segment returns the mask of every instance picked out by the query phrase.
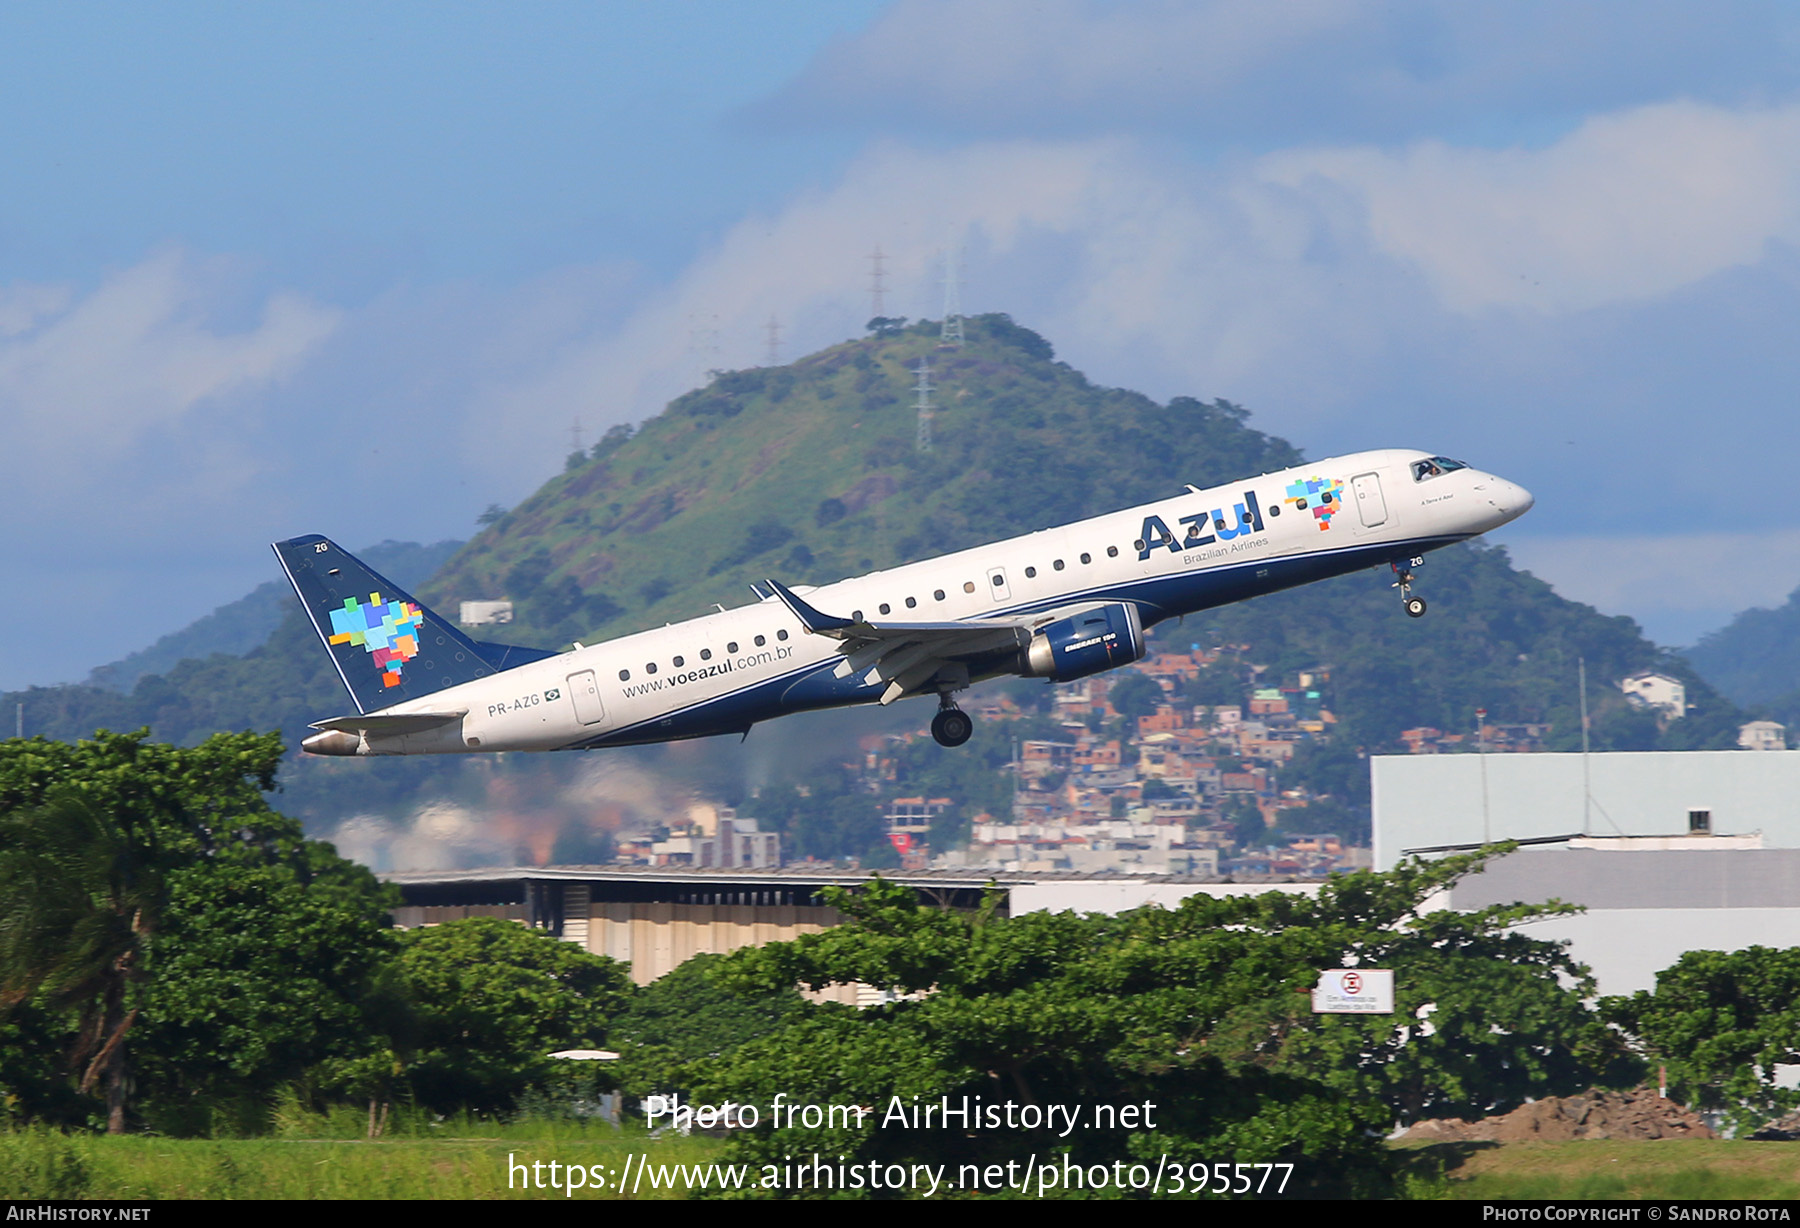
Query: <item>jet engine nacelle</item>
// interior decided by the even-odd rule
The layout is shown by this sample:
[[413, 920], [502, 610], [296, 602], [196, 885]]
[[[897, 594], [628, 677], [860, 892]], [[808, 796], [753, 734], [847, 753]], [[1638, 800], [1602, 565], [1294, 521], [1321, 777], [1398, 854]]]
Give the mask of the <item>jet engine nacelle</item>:
[[1100, 603], [1036, 628], [1026, 649], [1024, 675], [1060, 682], [1071, 681], [1140, 660], [1147, 653], [1137, 606], [1127, 603]]

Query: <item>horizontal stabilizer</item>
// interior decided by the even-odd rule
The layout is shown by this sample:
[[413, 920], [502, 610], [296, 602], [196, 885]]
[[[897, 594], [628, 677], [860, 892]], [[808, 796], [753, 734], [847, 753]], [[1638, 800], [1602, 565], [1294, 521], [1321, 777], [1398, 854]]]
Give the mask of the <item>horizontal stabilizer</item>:
[[453, 711], [420, 713], [362, 715], [338, 717], [312, 723], [311, 728], [328, 731], [340, 731], [350, 733], [365, 733], [372, 737], [387, 737], [418, 733], [455, 721], [467, 715], [466, 708]]

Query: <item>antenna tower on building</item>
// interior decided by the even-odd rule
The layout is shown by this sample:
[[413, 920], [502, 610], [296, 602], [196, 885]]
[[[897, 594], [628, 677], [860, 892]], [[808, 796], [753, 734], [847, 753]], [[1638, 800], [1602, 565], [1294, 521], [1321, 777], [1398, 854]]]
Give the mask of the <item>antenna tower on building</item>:
[[954, 245], [946, 250], [944, 270], [944, 306], [939, 349], [961, 348], [964, 343], [963, 322], [960, 306], [959, 264], [957, 250]]
[[915, 385], [917, 422], [916, 447], [919, 453], [929, 453], [932, 445], [931, 424], [933, 407], [931, 403], [932, 385], [930, 381], [931, 369], [927, 360], [922, 356], [916, 369], [917, 381]]
[[765, 365], [771, 367], [780, 366], [780, 338], [781, 328], [776, 315], [772, 312], [765, 327], [767, 342], [765, 361]]
[[885, 273], [883, 267], [884, 255], [878, 243], [869, 257], [871, 264], [871, 318], [882, 318], [886, 316], [884, 287]]

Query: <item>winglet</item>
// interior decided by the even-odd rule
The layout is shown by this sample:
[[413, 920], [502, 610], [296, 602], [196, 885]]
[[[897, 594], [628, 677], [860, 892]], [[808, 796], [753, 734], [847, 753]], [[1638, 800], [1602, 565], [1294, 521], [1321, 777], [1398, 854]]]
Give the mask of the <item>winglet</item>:
[[769, 578], [766, 583], [776, 596], [802, 624], [809, 633], [830, 635], [843, 632], [857, 626], [856, 622], [850, 619], [826, 615], [811, 606], [778, 581]]

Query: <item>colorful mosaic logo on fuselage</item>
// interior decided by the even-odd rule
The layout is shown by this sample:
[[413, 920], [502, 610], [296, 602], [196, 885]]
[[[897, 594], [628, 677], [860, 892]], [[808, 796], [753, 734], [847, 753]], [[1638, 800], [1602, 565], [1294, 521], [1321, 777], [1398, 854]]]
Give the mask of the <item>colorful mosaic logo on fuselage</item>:
[[419, 605], [397, 600], [384, 602], [378, 593], [370, 593], [368, 605], [361, 605], [356, 598], [346, 598], [342, 608], [331, 610], [332, 635], [328, 638], [331, 645], [348, 644], [359, 646], [371, 655], [381, 671], [384, 688], [400, 685], [405, 662], [417, 656], [423, 615]]
[[1332, 517], [1341, 509], [1342, 481], [1335, 479], [1314, 477], [1293, 482], [1287, 487], [1284, 503], [1291, 504], [1298, 510], [1310, 510], [1322, 532], [1329, 529]]

